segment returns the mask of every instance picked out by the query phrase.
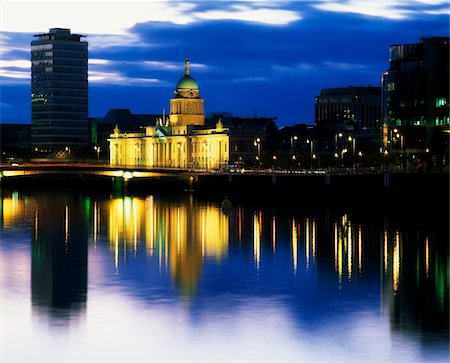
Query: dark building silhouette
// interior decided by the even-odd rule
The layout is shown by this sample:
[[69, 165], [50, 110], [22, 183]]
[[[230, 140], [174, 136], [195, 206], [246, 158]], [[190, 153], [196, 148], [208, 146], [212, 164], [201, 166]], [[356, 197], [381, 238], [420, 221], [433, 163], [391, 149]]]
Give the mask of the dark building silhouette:
[[91, 144], [99, 146], [101, 151], [100, 154], [105, 158], [109, 156], [109, 144], [108, 139], [116, 126], [123, 132], [134, 132], [145, 126], [152, 126], [156, 125], [157, 120], [163, 116], [160, 114], [135, 114], [129, 109], [110, 109], [104, 117], [96, 118], [90, 118], [90, 140]]
[[409, 44], [391, 45], [390, 50], [390, 65], [389, 70], [383, 74], [383, 112], [384, 122], [389, 126], [441, 126], [450, 124], [449, 119], [449, 37], [423, 37], [418, 44]]
[[53, 151], [84, 148], [88, 143], [88, 43], [81, 40], [83, 35], [71, 34], [70, 29], [54, 28], [47, 33], [34, 35], [37, 39], [31, 42], [31, 58], [32, 62], [31, 75], [31, 97], [32, 121], [31, 142], [33, 148], [48, 151]]
[[343, 88], [328, 88], [322, 89], [320, 95], [315, 97], [315, 125], [318, 127], [337, 127], [357, 129], [364, 129], [379, 130], [381, 126], [381, 87], [354, 87], [350, 86]]
[[407, 44], [391, 45], [390, 50], [390, 68], [383, 76], [383, 146], [386, 151], [401, 158], [403, 166], [410, 165], [417, 168], [438, 169], [448, 166], [448, 154], [449, 142], [448, 135], [450, 122], [449, 117], [449, 37], [423, 37], [418, 44]]
[[328, 88], [322, 89], [320, 95], [315, 97], [314, 153], [321, 162], [321, 166], [331, 164], [344, 165], [344, 159], [351, 159], [355, 164], [357, 159], [361, 162], [361, 155], [365, 155], [378, 153], [381, 145], [381, 88], [369, 86], [365, 87], [356, 87], [350, 86], [342, 88]]
[[230, 144], [230, 161], [236, 164], [240, 164], [248, 166], [259, 166], [265, 163], [281, 146], [281, 141], [278, 132], [278, 128], [275, 123], [276, 117], [244, 117], [234, 116], [229, 112], [212, 112], [205, 119], [205, 127], [212, 127], [219, 122], [227, 129], [231, 139]]

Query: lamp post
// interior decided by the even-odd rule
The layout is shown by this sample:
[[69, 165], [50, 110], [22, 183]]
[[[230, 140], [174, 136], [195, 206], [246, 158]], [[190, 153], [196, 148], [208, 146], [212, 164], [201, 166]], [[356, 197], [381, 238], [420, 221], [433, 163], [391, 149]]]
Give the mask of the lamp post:
[[352, 148], [352, 169], [355, 170], [355, 161], [356, 143], [356, 138], [349, 136], [348, 139], [349, 142], [351, 142]]
[[294, 154], [294, 144], [296, 140], [297, 142], [298, 138], [295, 134], [294, 136], [291, 136], [290, 140], [291, 142], [290, 141], [290, 146], [291, 158]]
[[315, 154], [313, 154], [313, 144], [314, 144], [313, 140], [311, 140], [307, 139], [306, 141], [310, 146], [310, 169], [312, 172], [313, 166], [313, 156], [314, 158], [315, 160]]
[[259, 137], [254, 140], [254, 144], [255, 148], [256, 156], [255, 158], [258, 163], [260, 163], [261, 155], [261, 139]]
[[335, 133], [335, 152], [337, 152], [338, 148], [337, 143], [338, 145], [338, 136], [339, 138], [343, 137], [343, 135], [340, 131], [339, 133]]
[[97, 157], [97, 164], [99, 164], [99, 160], [100, 146], [94, 146], [94, 150], [96, 151]]

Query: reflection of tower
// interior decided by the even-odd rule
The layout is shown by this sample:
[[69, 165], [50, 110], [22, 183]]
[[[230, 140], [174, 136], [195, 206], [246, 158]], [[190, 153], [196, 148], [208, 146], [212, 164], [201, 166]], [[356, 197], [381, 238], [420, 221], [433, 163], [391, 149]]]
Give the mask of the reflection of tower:
[[[139, 198], [129, 198], [117, 199], [109, 201], [109, 219], [108, 238], [115, 257], [116, 270], [120, 265], [119, 258], [126, 258], [127, 251], [137, 254], [141, 250], [145, 250], [149, 256], [157, 256], [160, 271], [165, 271], [169, 268], [175, 285], [185, 297], [189, 297], [195, 292], [202, 273], [204, 261], [211, 258], [220, 261], [227, 252], [229, 235], [229, 219], [218, 206], [205, 205], [195, 202], [192, 195], [187, 198], [176, 199], [176, 201], [156, 198], [152, 196], [147, 197], [145, 201]], [[145, 247], [141, 248], [138, 244], [143, 244], [145, 239]], [[118, 252], [123, 248], [123, 253]]]
[[31, 285], [32, 303], [39, 313], [46, 312], [53, 318], [69, 317], [85, 309], [87, 289], [87, 232], [86, 219], [83, 214], [83, 210], [79, 201], [73, 201], [66, 197], [58, 197], [50, 196], [45, 196], [45, 200], [52, 198], [55, 202], [52, 206], [42, 200], [37, 200], [38, 210], [36, 215], [32, 251]]
[[183, 205], [173, 206], [169, 207], [169, 243], [170, 265], [171, 273], [174, 279], [176, 285], [181, 291], [183, 295], [187, 297], [191, 296], [196, 289], [201, 275], [203, 266], [201, 243], [196, 237], [195, 231], [198, 227], [196, 223], [192, 223], [194, 218], [192, 202], [189, 206]]
[[189, 61], [190, 60], [186, 59], [185, 74], [177, 83], [174, 93], [174, 98], [170, 100], [170, 125], [173, 126], [196, 125], [204, 125], [204, 100], [200, 98], [199, 88], [197, 82], [190, 76]]

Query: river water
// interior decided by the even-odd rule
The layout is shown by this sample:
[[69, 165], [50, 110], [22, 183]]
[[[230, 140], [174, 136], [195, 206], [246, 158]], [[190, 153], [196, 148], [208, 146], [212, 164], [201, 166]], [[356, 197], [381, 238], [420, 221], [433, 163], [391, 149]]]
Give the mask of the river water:
[[219, 201], [182, 194], [172, 196], [146, 195], [115, 197], [79, 191], [3, 190], [0, 211], [0, 361], [9, 362], [85, 362], [186, 361], [263, 362], [449, 362], [449, 279], [448, 212], [439, 210], [402, 210], [379, 212], [335, 206], [270, 204], [234, 199], [232, 211], [222, 212]]

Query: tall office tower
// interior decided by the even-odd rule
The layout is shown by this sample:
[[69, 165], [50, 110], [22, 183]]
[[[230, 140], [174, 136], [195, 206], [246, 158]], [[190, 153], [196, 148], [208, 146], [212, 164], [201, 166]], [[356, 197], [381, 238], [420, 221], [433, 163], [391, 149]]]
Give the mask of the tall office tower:
[[420, 43], [394, 45], [390, 46], [390, 65], [389, 70], [383, 74], [383, 114], [384, 122], [389, 126], [445, 126], [450, 124], [449, 111], [449, 37], [425, 37], [420, 39]]
[[87, 41], [81, 41], [82, 35], [72, 34], [69, 29], [53, 28], [48, 33], [34, 35], [37, 39], [31, 42], [31, 57], [32, 61], [31, 76], [32, 128], [31, 139], [32, 147], [36, 149], [54, 152], [62, 150], [73, 150], [87, 146], [88, 142], [88, 45]]
[[350, 127], [353, 129], [360, 129], [379, 130], [381, 126], [381, 87], [354, 87], [350, 86], [343, 88], [328, 88], [322, 89], [320, 95], [315, 97], [315, 125], [319, 127], [343, 128]]

